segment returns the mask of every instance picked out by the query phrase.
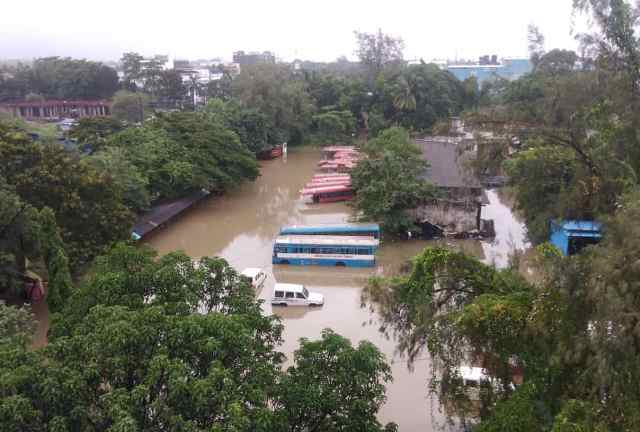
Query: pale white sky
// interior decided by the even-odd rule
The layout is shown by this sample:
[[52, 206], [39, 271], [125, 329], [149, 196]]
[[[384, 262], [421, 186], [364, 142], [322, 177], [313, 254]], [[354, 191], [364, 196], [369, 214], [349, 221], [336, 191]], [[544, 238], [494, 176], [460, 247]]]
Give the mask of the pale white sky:
[[40, 0], [3, 0], [0, 15], [0, 58], [29, 58], [54, 55], [104, 60], [117, 60], [124, 51], [137, 51], [144, 55], [167, 54], [173, 57], [190, 59], [221, 57], [230, 60], [233, 50], [270, 50], [285, 61], [297, 58], [324, 61], [334, 60], [342, 54], [354, 59], [354, 30], [373, 32], [379, 27], [386, 33], [402, 37], [406, 42], [405, 59], [422, 58], [429, 60], [436, 58], [475, 58], [483, 54], [496, 54], [501, 57], [527, 56], [527, 24], [536, 23], [545, 35], [547, 48], [576, 48], [572, 28], [571, 0], [329, 0], [319, 1], [291, 0], [72, 0], [61, 1]]

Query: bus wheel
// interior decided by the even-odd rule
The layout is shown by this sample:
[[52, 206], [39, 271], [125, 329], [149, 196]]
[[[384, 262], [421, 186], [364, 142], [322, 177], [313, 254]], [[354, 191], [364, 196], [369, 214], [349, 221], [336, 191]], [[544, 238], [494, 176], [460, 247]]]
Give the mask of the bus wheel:
[[289, 306], [288, 305], [287, 303], [281, 303], [280, 306], [285, 307]]
[[286, 265], [290, 264], [288, 260], [285, 260], [281, 261], [281, 264]]
[[346, 267], [346, 264], [343, 262], [336, 262], [336, 267]]

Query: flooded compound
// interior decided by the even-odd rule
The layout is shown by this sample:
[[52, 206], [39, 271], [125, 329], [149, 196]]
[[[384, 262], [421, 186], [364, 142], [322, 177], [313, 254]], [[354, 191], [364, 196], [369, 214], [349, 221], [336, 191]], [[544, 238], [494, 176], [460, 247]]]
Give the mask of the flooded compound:
[[[320, 150], [303, 149], [290, 152], [287, 158], [262, 162], [261, 176], [253, 183], [246, 184], [222, 197], [209, 197], [165, 228], [153, 233], [144, 241], [162, 254], [181, 249], [194, 259], [203, 256], [222, 256], [239, 272], [248, 267], [261, 267], [267, 272], [267, 281], [257, 294], [264, 301], [264, 313], [279, 315], [284, 325], [284, 344], [280, 349], [290, 360], [300, 338], [319, 338], [323, 329], [330, 328], [356, 343], [368, 339], [384, 352], [392, 366], [394, 382], [387, 386], [387, 401], [380, 413], [382, 423], [395, 421], [402, 431], [435, 431], [433, 421], [439, 419], [437, 404], [431, 401], [426, 387], [431, 370], [427, 352], [415, 364], [414, 371], [409, 371], [404, 360], [395, 355], [395, 342], [384, 338], [378, 331], [375, 316], [360, 304], [361, 290], [367, 278], [374, 273], [390, 274], [432, 242], [417, 240], [398, 242], [384, 242], [378, 251], [376, 267], [364, 269], [331, 267], [271, 265], [271, 259], [274, 239], [283, 225], [341, 223], [349, 221], [351, 210], [345, 203], [305, 204], [300, 197], [300, 191], [312, 175], [320, 158]], [[482, 217], [495, 219], [497, 236], [493, 242], [465, 241], [450, 241], [449, 244], [497, 265], [504, 265], [512, 248], [526, 247], [524, 227], [503, 203], [498, 193], [488, 190], [490, 203]], [[272, 307], [269, 302], [275, 281], [303, 284], [311, 291], [323, 294], [326, 302], [322, 308]]]

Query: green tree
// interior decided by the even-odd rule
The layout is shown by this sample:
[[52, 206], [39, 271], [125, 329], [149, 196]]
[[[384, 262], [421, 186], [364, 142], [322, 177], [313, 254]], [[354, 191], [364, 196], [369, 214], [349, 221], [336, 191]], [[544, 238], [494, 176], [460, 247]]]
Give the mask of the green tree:
[[249, 150], [255, 153], [268, 148], [273, 145], [281, 143], [282, 138], [275, 128], [273, 124], [267, 116], [256, 108], [247, 107], [234, 100], [227, 102], [217, 98], [209, 101], [204, 111], [211, 116], [213, 120], [219, 122], [223, 125], [237, 134], [241, 143], [245, 145]]
[[116, 186], [122, 191], [122, 196], [124, 204], [135, 212], [138, 213], [148, 210], [151, 204], [151, 194], [149, 182], [149, 178], [143, 174], [137, 166], [129, 159], [130, 153], [125, 149], [113, 146], [106, 146], [105, 148], [91, 155], [88, 159], [89, 163], [101, 172], [106, 172], [110, 173]]
[[30, 342], [35, 330], [35, 325], [34, 316], [28, 308], [20, 308], [12, 306], [0, 305], [0, 347], [15, 346], [27, 347]]
[[391, 128], [384, 131], [375, 139], [369, 142], [365, 149], [368, 157], [360, 161], [352, 173], [352, 181], [355, 194], [354, 205], [363, 219], [382, 222], [384, 230], [393, 233], [405, 233], [413, 227], [413, 222], [408, 212], [435, 195], [433, 189], [423, 177], [427, 167], [420, 150], [410, 139], [408, 133], [400, 128]]
[[386, 66], [401, 63], [403, 58], [404, 41], [400, 38], [396, 38], [383, 33], [380, 28], [377, 33], [354, 32], [356, 39], [357, 46], [356, 53], [361, 63], [367, 68], [370, 80], [376, 79]]
[[[295, 365], [289, 368], [279, 384], [282, 395], [278, 399], [276, 411], [282, 411], [287, 421], [287, 431], [304, 431], [315, 430], [328, 431], [351, 430], [383, 431], [375, 415], [385, 400], [385, 384], [392, 380], [390, 369], [383, 356], [371, 342], [360, 342], [357, 348], [352, 347], [351, 342], [329, 330], [324, 330], [320, 341], [301, 340], [301, 345], [294, 355]], [[394, 425], [387, 425], [387, 430], [391, 430]]]
[[498, 379], [495, 388], [487, 388], [479, 411], [483, 419], [490, 417], [496, 401], [508, 399], [511, 395], [511, 360], [522, 362], [538, 358], [529, 354], [534, 351], [532, 342], [526, 338], [529, 313], [533, 306], [534, 288], [513, 270], [498, 271], [461, 252], [457, 252], [441, 247], [427, 248], [413, 259], [407, 272], [387, 279], [378, 277], [372, 278], [363, 293], [363, 304], [372, 304], [381, 316], [381, 332], [395, 335], [399, 351], [407, 355], [410, 365], [426, 348], [431, 355], [433, 366], [430, 389], [437, 394], [442, 404], [451, 408], [463, 418], [472, 415], [474, 408], [462, 384], [458, 369], [462, 365], [468, 366], [476, 358], [481, 358], [490, 375]]
[[412, 111], [416, 109], [416, 99], [408, 82], [404, 77], [400, 77], [396, 83], [395, 94], [393, 97], [393, 106], [396, 110], [401, 111]]
[[384, 384], [391, 378], [383, 356], [372, 344], [363, 342], [356, 348], [339, 336], [327, 330], [320, 342], [304, 341], [291, 368], [282, 371], [283, 355], [275, 350], [281, 342], [282, 325], [275, 316], [264, 316], [253, 289], [222, 259], [205, 257], [196, 262], [180, 252], [159, 258], [149, 249], [119, 244], [100, 259], [60, 314], [54, 317], [48, 348], [32, 352], [27, 351], [18, 338], [9, 344], [0, 344], [0, 416], [2, 430], [72, 430], [95, 431], [130, 430], [249, 431], [331, 430], [382, 430], [376, 419], [376, 413], [384, 399]]
[[62, 241], [53, 211], [49, 208], [44, 208], [40, 213], [40, 239], [42, 250], [42, 257], [47, 268], [48, 278], [48, 285], [46, 297], [50, 312], [55, 312], [60, 311], [71, 294], [73, 287], [69, 267], [69, 262], [64, 249], [64, 245]]
[[174, 108], [181, 107], [187, 96], [187, 88], [182, 80], [181, 74], [175, 70], [163, 70], [158, 73], [158, 79], [151, 81], [155, 83], [157, 87], [150, 89], [144, 88], [155, 96], [160, 104], [164, 106]]
[[220, 79], [211, 81], [207, 84], [206, 93], [207, 97], [211, 99], [219, 99], [225, 101], [229, 101], [232, 97], [232, 85], [233, 79], [231, 75], [227, 72], [223, 70], [223, 74]]
[[38, 239], [39, 220], [37, 210], [19, 197], [14, 188], [7, 184], [4, 178], [0, 176], [0, 266], [1, 270], [0, 286], [16, 293], [22, 293], [22, 277], [27, 272], [27, 258], [36, 258], [39, 254], [40, 245]]
[[[124, 185], [131, 200], [142, 196], [140, 187], [145, 183], [151, 202], [161, 199], [174, 198], [195, 190], [204, 189], [214, 192], [223, 192], [238, 185], [243, 181], [256, 179], [258, 172], [258, 166], [254, 156], [239, 140], [237, 135], [208, 112], [160, 114], [140, 127], [127, 129], [111, 137], [107, 146], [120, 149], [123, 155], [114, 150], [97, 155], [97, 163], [117, 164], [125, 175], [120, 181]], [[129, 164], [136, 169], [131, 170]]]
[[281, 65], [262, 64], [244, 67], [241, 72], [233, 82], [233, 95], [246, 106], [255, 108], [265, 115], [278, 131], [282, 132], [282, 139], [293, 145], [302, 143], [310, 126], [314, 107], [305, 81], [295, 75], [288, 67]]
[[111, 110], [114, 118], [119, 121], [131, 123], [141, 123], [148, 115], [150, 101], [149, 96], [139, 92], [135, 93], [124, 91], [119, 91], [114, 96]]
[[536, 66], [541, 58], [544, 54], [545, 50], [544, 43], [545, 45], [545, 40], [544, 36], [538, 27], [533, 24], [529, 24], [528, 29], [528, 48], [531, 60], [534, 66]]
[[21, 100], [26, 96], [30, 89], [28, 81], [28, 77], [26, 72], [27, 66], [20, 64], [14, 67], [0, 66], [0, 101], [3, 102]]
[[19, 132], [8, 132], [7, 137], [15, 136], [20, 137], [18, 141], [7, 139], [0, 139], [0, 158], [5, 168], [5, 177], [8, 184], [15, 188], [16, 193], [24, 202], [37, 209], [48, 207], [54, 211], [68, 255], [74, 267], [87, 262], [112, 241], [128, 238], [133, 215], [122, 202], [122, 192], [108, 172], [100, 172], [76, 155], [65, 150], [61, 145], [55, 144], [40, 145], [32, 142]]
[[355, 132], [355, 119], [350, 111], [341, 111], [329, 110], [331, 111], [322, 112], [313, 116], [313, 120], [316, 131], [321, 139], [326, 142], [350, 142]]
[[111, 97], [116, 91], [118, 84], [118, 77], [115, 70], [101, 63], [84, 60], [77, 60], [69, 58], [53, 57], [37, 58], [29, 68], [23, 68], [18, 71], [20, 81], [24, 79], [27, 83], [28, 92], [39, 94], [48, 99], [106, 99]]
[[123, 123], [118, 119], [111, 117], [86, 117], [79, 120], [77, 124], [69, 132], [69, 137], [76, 140], [83, 148], [87, 148], [94, 152], [99, 150], [105, 143], [107, 137], [124, 129]]
[[135, 90], [136, 86], [135, 81], [142, 79], [142, 65], [141, 63], [144, 57], [138, 53], [134, 52], [123, 53], [120, 61], [124, 75], [124, 80], [126, 84], [126, 88]]

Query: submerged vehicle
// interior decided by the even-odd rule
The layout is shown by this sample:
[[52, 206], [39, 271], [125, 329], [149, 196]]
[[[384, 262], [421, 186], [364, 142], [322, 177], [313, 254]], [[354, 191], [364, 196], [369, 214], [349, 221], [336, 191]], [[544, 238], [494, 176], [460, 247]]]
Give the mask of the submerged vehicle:
[[273, 251], [272, 264], [315, 265], [361, 267], [371, 267], [375, 265], [375, 253], [379, 244], [379, 240], [369, 236], [311, 235], [283, 235], [276, 238]]
[[322, 306], [324, 303], [324, 298], [322, 294], [310, 292], [302, 285], [297, 284], [279, 283], [275, 283], [273, 296], [271, 301], [272, 305], [281, 306]]
[[246, 268], [241, 272], [240, 276], [246, 279], [252, 286], [255, 289], [261, 288], [267, 277], [265, 272], [260, 268]]

